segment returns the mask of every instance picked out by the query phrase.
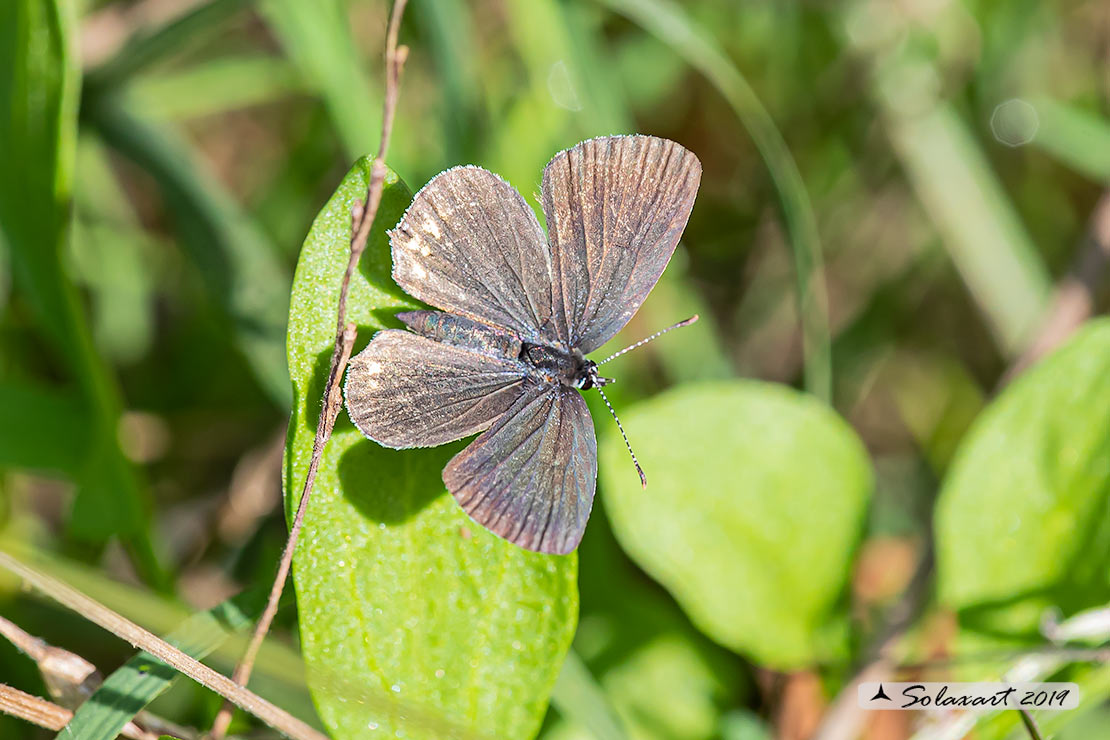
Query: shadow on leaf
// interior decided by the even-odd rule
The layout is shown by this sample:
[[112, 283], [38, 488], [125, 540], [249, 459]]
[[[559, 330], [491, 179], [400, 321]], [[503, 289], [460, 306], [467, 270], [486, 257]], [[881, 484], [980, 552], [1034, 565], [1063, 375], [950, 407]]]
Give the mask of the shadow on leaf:
[[383, 447], [368, 439], [362, 439], [347, 450], [340, 459], [338, 471], [344, 497], [371, 521], [389, 524], [403, 523], [416, 515], [440, 495], [446, 493], [440, 474], [447, 461], [463, 447], [463, 441], [428, 449], [396, 450]]

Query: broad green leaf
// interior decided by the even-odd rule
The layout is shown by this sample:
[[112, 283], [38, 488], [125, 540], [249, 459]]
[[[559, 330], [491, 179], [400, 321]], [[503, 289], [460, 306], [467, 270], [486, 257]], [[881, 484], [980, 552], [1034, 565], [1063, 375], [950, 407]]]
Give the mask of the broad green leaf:
[[772, 736], [770, 729], [757, 715], [746, 709], [738, 709], [730, 713], [722, 723], [721, 734], [722, 740], [771, 740]]
[[[714, 736], [723, 711], [745, 694], [745, 672], [738, 657], [703, 636], [668, 595], [644, 579], [642, 572], [621, 551], [602, 508], [598, 505], [578, 552], [591, 566], [580, 573], [579, 582], [583, 609], [574, 649], [599, 683], [628, 736], [636, 740], [704, 740]], [[573, 710], [566, 708], [570, 697], [562, 696], [552, 701], [565, 721], [558, 731], [549, 732], [550, 740], [593, 737], [598, 740], [604, 737], [596, 700], [581, 700]], [[608, 417], [605, 405], [595, 411], [595, 420]]]
[[1035, 635], [1043, 607], [1053, 604], [1069, 614], [1110, 601], [1110, 379], [1110, 321], [1102, 320], [1090, 323], [1065, 345], [1007, 388], [980, 416], [958, 450], [935, 510], [939, 596], [950, 606], [967, 611], [964, 616], [1003, 633]]
[[88, 408], [90, 441], [77, 477], [79, 487], [69, 524], [72, 534], [98, 542], [117, 534], [130, 543], [139, 570], [154, 583], [163, 581], [146, 532], [145, 502], [136, 475], [120, 451], [115, 432], [121, 404], [114, 381], [94, 347], [78, 295], [63, 266], [62, 248], [69, 236], [77, 123], [77, 102], [80, 74], [71, 36], [74, 21], [69, 1], [19, 0], [0, 4], [0, 147], [5, 161], [0, 169], [0, 226], [9, 249], [17, 287], [27, 299], [44, 334], [81, 392], [81, 401]]
[[[525, 552], [473, 524], [443, 488], [440, 470], [461, 445], [410, 451], [387, 450], [364, 438], [342, 414], [321, 461], [294, 566], [303, 647], [311, 687], [322, 717], [336, 739], [365, 737], [369, 727], [411, 738], [475, 737], [530, 738], [537, 732], [551, 691], [574, 632], [577, 614], [576, 555], [557, 557]], [[303, 487], [334, 341], [338, 292], [349, 252], [350, 210], [365, 193], [370, 163], [365, 158], [355, 166], [317, 218], [303, 248], [294, 281], [287, 352], [296, 395], [286, 454], [285, 487], [287, 508], [292, 514]], [[359, 326], [359, 347], [401, 307], [414, 305], [392, 282], [385, 229], [395, 224], [412, 196], [396, 176], [389, 172], [380, 211], [360, 268], [351, 284], [348, 318]], [[380, 699], [352, 702], [328, 675], [339, 675]]]
[[608, 434], [600, 447], [604, 501], [620, 543], [633, 559], [670, 591], [697, 626], [713, 639], [766, 665], [783, 669], [807, 664], [824, 656], [829, 636], [839, 619], [832, 609], [845, 583], [871, 490], [872, 478], [866, 451], [847, 424], [815, 399], [782, 386], [748, 381], [689, 384], [620, 412], [650, 481], [643, 491], [619, 435]]
[[[70, 721], [57, 736], [58, 740], [98, 740], [115, 737], [139, 711], [167, 689], [178, 674], [173, 668], [144, 651], [132, 658], [108, 677], [89, 698], [78, 707]], [[166, 637], [166, 641], [194, 658], [202, 659], [232, 633], [243, 631], [252, 625], [260, 614], [265, 603], [265, 591], [254, 591], [241, 594], [207, 611], [196, 614]]]

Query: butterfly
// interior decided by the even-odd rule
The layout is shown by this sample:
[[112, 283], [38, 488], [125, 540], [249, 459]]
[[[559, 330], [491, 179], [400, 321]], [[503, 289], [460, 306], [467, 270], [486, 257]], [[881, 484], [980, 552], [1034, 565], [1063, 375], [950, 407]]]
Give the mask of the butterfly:
[[[420, 191], [390, 235], [394, 281], [411, 295], [436, 308], [397, 314], [408, 330], [388, 329], [377, 332], [364, 350], [351, 360], [344, 390], [348, 414], [359, 430], [370, 439], [389, 448], [431, 447], [481, 433], [445, 466], [442, 478], [448, 490], [474, 521], [517, 546], [544, 553], [565, 554], [576, 548], [584, 532], [596, 490], [597, 454], [593, 422], [581, 392], [613, 382], [599, 374], [598, 364], [586, 358], [628, 323], [659, 279], [673, 253], [690, 214], [702, 174], [698, 157], [670, 140], [640, 135], [593, 138], [555, 155], [544, 169], [541, 190], [547, 235], [523, 197], [501, 177], [476, 166], [460, 166], [438, 174]], [[691, 321], [695, 316], [631, 346], [617, 355]]]

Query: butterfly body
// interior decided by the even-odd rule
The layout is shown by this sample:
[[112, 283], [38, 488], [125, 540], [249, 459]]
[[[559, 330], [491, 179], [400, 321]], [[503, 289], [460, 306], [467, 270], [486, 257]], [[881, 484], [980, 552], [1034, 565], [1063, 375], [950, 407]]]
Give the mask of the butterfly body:
[[696, 157], [674, 142], [647, 136], [613, 136], [589, 140], [556, 155], [543, 171], [542, 202], [548, 225], [546, 235], [525, 200], [507, 182], [480, 167], [464, 166], [441, 172], [422, 189], [391, 234], [394, 280], [410, 294], [441, 310], [399, 313], [408, 330], [382, 330], [351, 363], [345, 389], [348, 412], [357, 427], [370, 439], [394, 448], [435, 446], [475, 434], [481, 435], [444, 467], [443, 481], [466, 512], [479, 524], [526, 549], [558, 554], [573, 551], [582, 537], [592, 504], [597, 472], [597, 451], [592, 419], [580, 392], [609, 383], [586, 356], [614, 336], [632, 317], [663, 272], [690, 214], [702, 169]]
[[523, 341], [510, 332], [448, 312], [422, 310], [399, 313], [397, 316], [411, 331], [439, 342], [463, 348], [472, 349], [497, 357], [508, 359], [519, 359], [522, 351]]
[[461, 316], [445, 312], [421, 310], [401, 313], [396, 315], [411, 331], [439, 342], [465, 349], [471, 349], [505, 360], [518, 360], [521, 364], [521, 372], [538, 382], [549, 384], [561, 384], [565, 386], [585, 390], [597, 385], [596, 364], [589, 360], [579, 351], [525, 341], [502, 329], [486, 325]]

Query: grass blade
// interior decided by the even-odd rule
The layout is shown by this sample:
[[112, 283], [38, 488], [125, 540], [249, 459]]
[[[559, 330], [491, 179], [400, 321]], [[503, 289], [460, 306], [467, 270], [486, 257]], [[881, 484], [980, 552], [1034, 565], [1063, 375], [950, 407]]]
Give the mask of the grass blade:
[[1040, 124], [1032, 143], [1074, 170], [1099, 182], [1110, 183], [1110, 121], [1070, 105], [1046, 97], [1032, 101], [1038, 113]]
[[831, 398], [831, 359], [826, 294], [822, 272], [823, 261], [816, 222], [805, 186], [797, 166], [773, 120], [743, 75], [719, 48], [714, 39], [692, 24], [682, 7], [668, 0], [599, 0], [605, 5], [636, 23], [671, 47], [680, 57], [706, 77], [727, 101], [748, 132], [762, 157], [778, 192], [793, 254], [799, 315], [801, 319], [805, 357], [805, 385], [809, 392], [825, 401]]
[[596, 740], [624, 740], [628, 737], [619, 718], [605, 693], [578, 654], [572, 649], [568, 653], [557, 679], [552, 694], [552, 703], [564, 717], [573, 721], [589, 731]]
[[478, 66], [479, 55], [474, 42], [476, 36], [470, 8], [460, 0], [438, 0], [432, 3], [417, 3], [411, 10], [424, 35], [428, 37], [427, 48], [442, 82], [443, 96], [443, 109], [438, 113], [442, 123], [447, 162], [452, 163], [469, 161], [476, 156], [479, 133], [487, 118], [480, 86], [481, 75]]
[[90, 80], [103, 87], [116, 88], [123, 86], [138, 72], [151, 66], [167, 55], [179, 52], [184, 43], [204, 31], [221, 27], [247, 4], [247, 0], [214, 0], [197, 7], [173, 19], [155, 31], [134, 36], [113, 58], [89, 74]]
[[131, 464], [122, 455], [115, 433], [122, 403], [110, 373], [95, 350], [79, 297], [63, 266], [62, 251], [70, 234], [73, 170], [76, 149], [78, 89], [81, 75], [70, 40], [74, 23], [70, 3], [20, 0], [0, 5], [0, 148], [4, 153], [4, 166], [0, 168], [0, 224], [10, 251], [17, 285], [29, 302], [41, 329], [78, 384], [90, 418], [90, 441], [78, 475], [79, 489], [70, 520], [71, 534], [99, 543], [116, 534], [128, 542], [140, 571], [150, 582], [165, 585], [147, 533], [144, 495]]
[[87, 412], [78, 399], [53, 390], [27, 384], [8, 381], [0, 383], [0, 466], [57, 471], [73, 475], [79, 472], [81, 461], [89, 444], [87, 431], [90, 425]]
[[[554, 152], [565, 148], [576, 140], [592, 136], [630, 132], [629, 123], [618, 94], [600, 95], [608, 76], [606, 72], [589, 67], [578, 48], [589, 45], [582, 39], [574, 39], [575, 25], [582, 25], [567, 4], [549, 0], [510, 0], [506, 5], [507, 31], [526, 75], [509, 99], [490, 101], [493, 108], [503, 103], [505, 112], [490, 142], [483, 164], [512, 183], [523, 193], [529, 196], [538, 188], [539, 174]], [[528, 198], [530, 203], [538, 205], [537, 200]], [[542, 224], [544, 215], [537, 212]]]
[[[58, 735], [58, 740], [98, 740], [115, 737], [139, 711], [167, 689], [178, 674], [175, 669], [146, 652], [140, 652], [106, 679], [93, 695], [76, 710], [72, 719]], [[198, 660], [206, 656], [231, 634], [244, 631], [252, 625], [265, 604], [265, 591], [251, 591], [239, 595], [207, 611], [195, 615], [166, 637], [166, 641]]]
[[890, 136], [923, 205], [935, 221], [951, 257], [986, 316], [1003, 352], [1011, 357], [1020, 351], [1043, 315], [1051, 289], [1048, 273], [994, 174], [965, 124], [951, 107], [943, 103], [927, 113], [910, 117], [895, 113], [887, 126]]
[[266, 55], [227, 57], [202, 63], [184, 70], [143, 76], [133, 82], [129, 91], [129, 98], [134, 108], [155, 119], [175, 119], [196, 118], [273, 102], [303, 91], [303, 86], [295, 69], [284, 60]]
[[170, 209], [175, 213], [182, 246], [197, 265], [216, 301], [232, 319], [238, 343], [263, 389], [284, 409], [291, 405], [291, 393], [285, 362], [284, 340], [290, 277], [263, 233], [239, 208], [231, 194], [193, 162], [190, 152], [165, 129], [143, 120], [117, 98], [96, 88], [88, 91], [83, 114], [107, 144], [145, 169], [160, 185]]
[[349, 20], [346, 14], [347, 4], [339, 0], [321, 0], [317, 3], [300, 0], [264, 0], [258, 7], [294, 64], [300, 69], [306, 85], [320, 95], [332, 118], [348, 156], [353, 159], [376, 150], [380, 135], [379, 90], [368, 78], [349, 30]]

